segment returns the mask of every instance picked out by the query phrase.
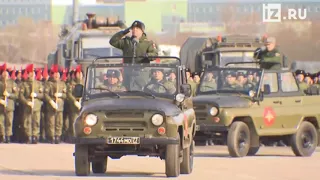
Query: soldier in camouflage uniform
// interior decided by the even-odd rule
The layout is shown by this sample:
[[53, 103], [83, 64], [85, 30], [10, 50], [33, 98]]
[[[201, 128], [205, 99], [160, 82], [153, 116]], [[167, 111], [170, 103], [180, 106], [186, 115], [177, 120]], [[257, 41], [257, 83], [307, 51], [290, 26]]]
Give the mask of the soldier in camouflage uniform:
[[204, 79], [202, 84], [200, 88], [200, 91], [206, 92], [204, 91], [210, 91], [217, 90], [217, 86], [216, 79], [215, 80], [213, 72], [208, 72], [205, 77], [205, 79]]
[[9, 79], [9, 76], [6, 65], [5, 63], [1, 68], [0, 71], [1, 75], [0, 90], [0, 143], [5, 141], [6, 143], [10, 143], [12, 134], [13, 117], [15, 105], [15, 99], [16, 101], [18, 95], [18, 91], [16, 83], [11, 79]]
[[165, 93], [174, 94], [176, 91], [175, 84], [171, 83], [173, 82], [167, 81], [164, 77], [164, 73], [162, 69], [153, 69], [155, 74], [154, 75], [154, 79], [151, 80], [145, 88], [146, 88], [154, 92], [161, 93]]
[[[43, 89], [42, 82], [34, 78], [34, 72], [33, 65], [30, 65], [26, 67], [26, 71], [28, 72], [29, 77], [21, 86], [19, 98], [22, 103], [24, 107], [24, 111], [23, 115], [24, 119], [24, 126], [25, 134], [27, 135], [28, 139], [27, 143], [30, 143], [37, 144], [39, 139], [40, 133], [40, 113], [42, 105], [43, 93]], [[41, 76], [41, 72], [39, 69], [37, 73], [38, 79], [42, 77], [40, 76], [39, 78], [39, 73]]]
[[[48, 121], [47, 114], [48, 105], [46, 101], [44, 99], [43, 102], [41, 109], [41, 113], [40, 128], [40, 141], [45, 142], [46, 142], [48, 125], [47, 124]], [[42, 78], [42, 83], [43, 89], [45, 89], [47, 85], [48, 87], [49, 74], [47, 66], [43, 69]]]
[[176, 84], [176, 75], [174, 71], [170, 72], [169, 71], [168, 80], [168, 81], [174, 83], [172, 84]]
[[74, 72], [73, 70], [73, 73], [74, 79], [68, 83], [67, 96], [67, 100], [70, 107], [69, 106], [70, 111], [68, 113], [69, 118], [68, 131], [68, 137], [70, 137], [69, 142], [71, 141], [71, 138], [75, 136], [74, 127], [74, 123], [78, 115], [79, 115], [81, 106], [80, 99], [75, 97], [75, 93], [74, 89], [76, 85], [80, 84], [83, 85], [83, 75], [80, 64], [79, 64]]
[[303, 94], [306, 94], [306, 90], [308, 89], [308, 84], [304, 81], [305, 77], [304, 77], [306, 73], [302, 70], [296, 70], [295, 74], [297, 79], [300, 90]]
[[119, 79], [120, 75], [120, 72], [117, 70], [108, 70], [106, 76], [107, 79], [104, 82], [104, 84], [99, 86], [99, 88], [106, 89], [107, 89], [114, 92], [119, 92], [126, 91], [126, 89], [122, 84]]
[[64, 141], [66, 142], [70, 142], [69, 139], [70, 135], [69, 130], [71, 128], [73, 128], [69, 125], [72, 124], [72, 123], [70, 119], [70, 114], [72, 110], [71, 106], [73, 106], [73, 103], [70, 103], [68, 97], [68, 90], [71, 84], [73, 83], [74, 79], [74, 74], [73, 76], [74, 70], [72, 69], [71, 68], [69, 72], [67, 72], [66, 87], [67, 85], [67, 98], [64, 104], [63, 123], [63, 131]]
[[58, 66], [54, 66], [52, 70], [53, 76], [53, 80], [49, 82], [45, 88], [45, 100], [47, 101], [48, 105], [48, 113], [47, 111], [48, 119], [48, 136], [50, 143], [54, 143], [59, 144], [61, 140], [63, 121], [63, 115], [64, 101], [66, 98], [66, 94], [67, 88], [65, 82], [61, 81], [60, 78], [60, 74], [58, 70]]
[[223, 89], [228, 90], [242, 90], [244, 89], [240, 86], [238, 84], [236, 81], [236, 73], [234, 72], [228, 72], [226, 76], [226, 83], [223, 88]]
[[187, 83], [190, 84], [191, 88], [191, 94], [192, 96], [196, 96], [196, 89], [197, 87], [196, 82], [195, 84], [191, 76], [191, 71], [188, 67], [186, 70], [187, 79]]

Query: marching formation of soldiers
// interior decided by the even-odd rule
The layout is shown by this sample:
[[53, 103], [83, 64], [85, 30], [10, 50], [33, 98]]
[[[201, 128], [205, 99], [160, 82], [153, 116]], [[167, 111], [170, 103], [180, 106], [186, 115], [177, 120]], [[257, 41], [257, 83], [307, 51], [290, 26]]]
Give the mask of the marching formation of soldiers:
[[81, 70], [81, 66], [78, 66], [74, 69], [69, 70], [65, 69], [61, 69], [56, 65], [51, 66], [51, 69], [46, 68], [34, 68], [33, 64], [28, 64], [24, 70], [9, 69], [5, 63], [0, 68], [1, 77], [0, 86], [0, 143], [8, 143], [13, 142], [37, 144], [39, 142], [46, 142], [58, 144], [62, 141], [70, 142], [74, 134], [73, 124], [81, 107], [80, 100], [74, 97], [74, 87], [78, 84], [83, 84], [83, 74]]

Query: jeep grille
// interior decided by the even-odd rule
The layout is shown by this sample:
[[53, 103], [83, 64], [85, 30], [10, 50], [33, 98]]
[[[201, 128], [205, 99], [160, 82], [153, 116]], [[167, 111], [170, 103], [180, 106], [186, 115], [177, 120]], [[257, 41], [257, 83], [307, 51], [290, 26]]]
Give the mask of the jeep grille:
[[208, 109], [207, 107], [209, 107], [205, 104], [194, 104], [194, 107], [197, 120], [206, 120], [208, 115], [207, 110], [208, 112], [207, 108]]

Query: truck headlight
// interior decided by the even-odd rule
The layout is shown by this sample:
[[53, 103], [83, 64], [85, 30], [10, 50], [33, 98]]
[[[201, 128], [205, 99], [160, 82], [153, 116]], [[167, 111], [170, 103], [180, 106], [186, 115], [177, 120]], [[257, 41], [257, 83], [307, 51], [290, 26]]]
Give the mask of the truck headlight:
[[212, 107], [209, 111], [210, 115], [212, 116], [216, 116], [218, 113], [218, 108], [214, 107]]
[[88, 114], [85, 118], [85, 123], [89, 126], [94, 126], [97, 122], [97, 116], [93, 114]]
[[164, 120], [163, 116], [159, 114], [154, 114], [151, 119], [152, 124], [156, 126], [160, 126], [163, 122]]
[[182, 102], [184, 101], [185, 97], [185, 95], [183, 94], [179, 94], [181, 93], [177, 94], [175, 98], [177, 102], [181, 103]]

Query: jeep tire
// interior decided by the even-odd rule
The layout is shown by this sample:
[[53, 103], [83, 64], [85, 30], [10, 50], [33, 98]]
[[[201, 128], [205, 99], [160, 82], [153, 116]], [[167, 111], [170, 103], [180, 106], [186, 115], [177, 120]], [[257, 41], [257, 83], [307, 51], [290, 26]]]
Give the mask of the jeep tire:
[[75, 147], [75, 174], [78, 176], [88, 176], [90, 173], [90, 164], [88, 154], [88, 146], [86, 145], [82, 145], [76, 144]]
[[180, 170], [181, 174], [188, 174], [192, 173], [193, 169], [193, 165], [194, 151], [195, 142], [193, 141], [192, 140], [189, 147], [184, 149], [183, 152], [183, 159], [180, 165]]
[[311, 156], [314, 152], [316, 149], [318, 142], [318, 136], [317, 131], [314, 125], [309, 122], [305, 121], [303, 121], [298, 129], [296, 133], [291, 136], [291, 147], [293, 151], [296, 156]]
[[257, 155], [255, 154], [259, 151], [260, 147], [250, 147], [247, 155], [250, 156], [252, 156]]
[[[169, 144], [166, 146], [165, 161], [165, 172], [167, 177], [178, 177], [180, 174], [180, 142], [178, 144]], [[181, 141], [180, 140], [180, 136], [176, 137]]]
[[100, 159], [102, 160], [96, 160], [92, 162], [92, 169], [93, 173], [105, 173], [107, 169], [107, 167], [108, 157], [104, 158]]
[[250, 145], [250, 132], [249, 128], [244, 122], [238, 121], [233, 123], [232, 123], [230, 128], [228, 132], [227, 139], [227, 144], [229, 153], [231, 157], [242, 157], [247, 155], [249, 151]]

